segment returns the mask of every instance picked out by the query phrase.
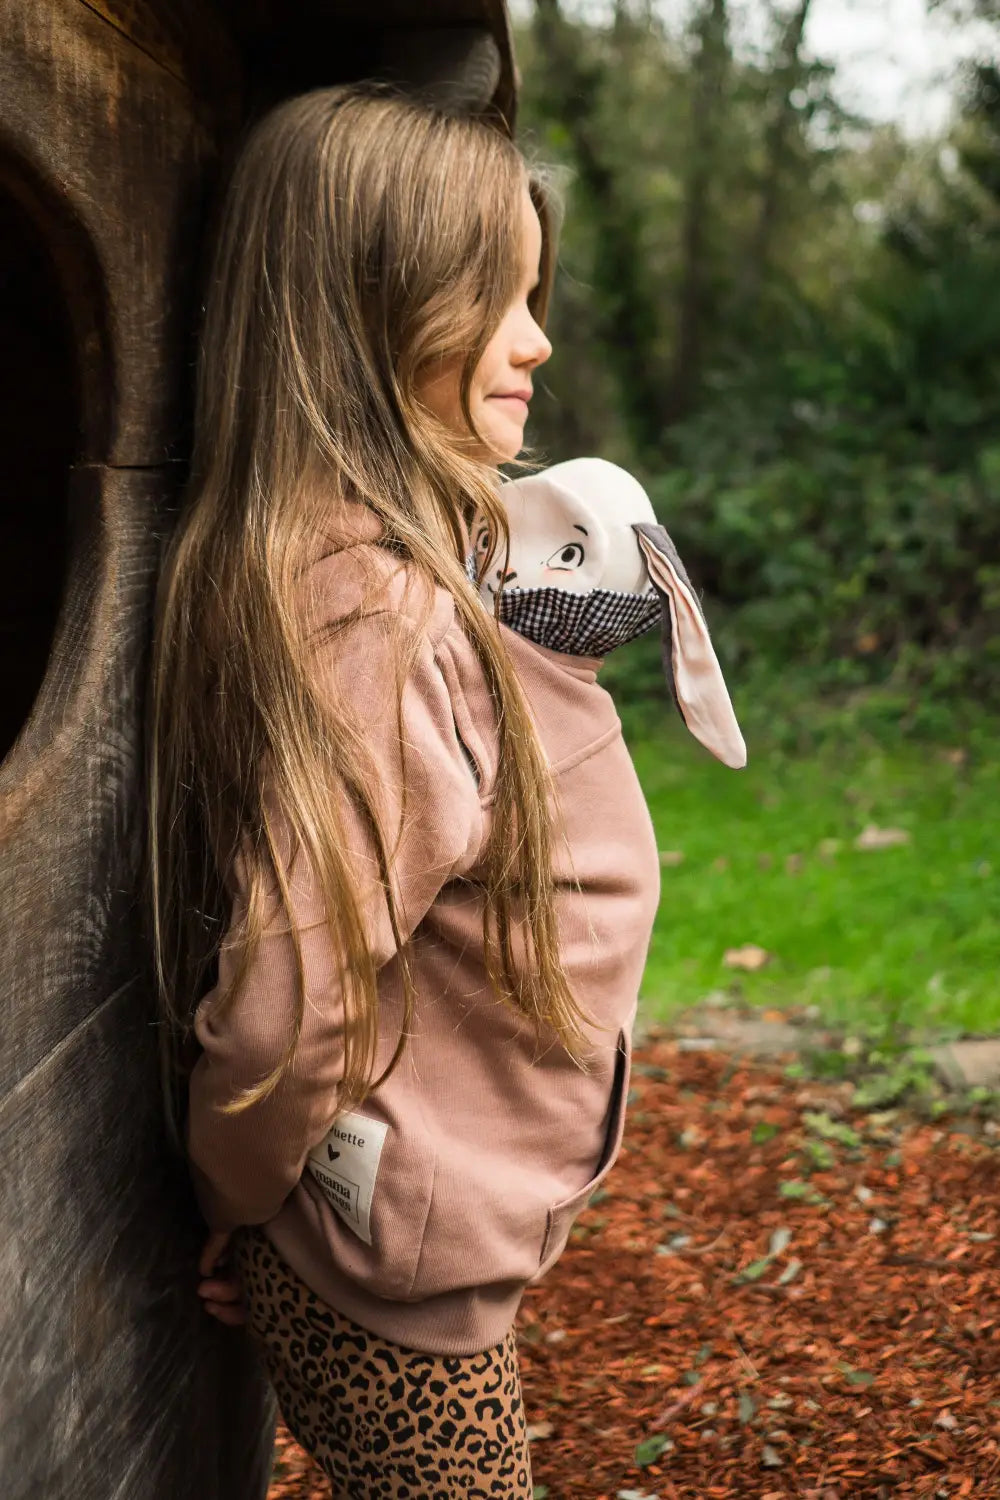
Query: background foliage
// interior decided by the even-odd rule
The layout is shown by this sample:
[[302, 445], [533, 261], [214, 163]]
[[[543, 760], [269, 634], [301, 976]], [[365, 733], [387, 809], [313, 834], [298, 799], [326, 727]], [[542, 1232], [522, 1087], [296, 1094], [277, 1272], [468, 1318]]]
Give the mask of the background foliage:
[[[832, 66], [805, 54], [802, 35], [814, 0], [773, 4], [769, 44], [758, 57], [735, 53], [728, 0], [693, 0], [686, 27], [670, 31], [651, 5], [620, 0], [599, 23], [554, 0], [538, 0], [515, 38], [523, 75], [522, 140], [560, 170], [568, 207], [551, 331], [556, 353], [540, 376], [532, 438], [551, 461], [585, 452], [600, 453], [638, 472], [705, 596], [721, 654], [740, 679], [800, 677], [825, 694], [885, 685], [911, 703], [1000, 698], [1000, 72], [988, 58], [966, 71], [954, 120], [939, 139], [907, 140], [892, 126], [869, 127], [836, 103]], [[651, 635], [613, 667], [639, 696], [657, 679], [656, 643]], [[951, 8], [956, 27], [974, 10], [990, 19], [994, 0]]]

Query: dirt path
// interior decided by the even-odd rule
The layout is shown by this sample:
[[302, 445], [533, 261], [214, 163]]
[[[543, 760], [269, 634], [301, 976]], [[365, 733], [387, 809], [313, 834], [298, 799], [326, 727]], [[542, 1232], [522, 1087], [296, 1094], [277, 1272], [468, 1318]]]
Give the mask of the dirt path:
[[[625, 1147], [605, 1187], [580, 1218], [558, 1268], [523, 1301], [517, 1322], [537, 1496], [552, 1500], [727, 1500], [732, 1497], [850, 1500], [895, 1496], [1000, 1496], [1000, 1304], [997, 1128], [991, 1121], [949, 1118], [926, 1124], [893, 1110], [864, 1116], [849, 1111], [851, 1087], [789, 1080], [780, 1057], [760, 1063], [684, 1047], [684, 1040], [652, 1038], [636, 1050]], [[316, 1500], [329, 1494], [323, 1478], [281, 1432], [270, 1500]]]

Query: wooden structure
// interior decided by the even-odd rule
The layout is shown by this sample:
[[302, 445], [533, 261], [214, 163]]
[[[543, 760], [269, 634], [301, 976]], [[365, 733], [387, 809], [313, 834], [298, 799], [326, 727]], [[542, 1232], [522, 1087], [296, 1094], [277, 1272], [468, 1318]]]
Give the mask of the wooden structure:
[[183, 1170], [167, 1153], [161, 1121], [149, 957], [140, 938], [137, 899], [143, 856], [142, 717], [152, 596], [159, 553], [184, 468], [203, 221], [227, 153], [248, 120], [276, 99], [318, 85], [366, 75], [434, 85], [469, 109], [494, 103], [512, 124], [514, 85], [507, 17], [501, 0], [0, 0], [0, 641], [4, 689], [0, 705], [0, 1011], [0, 1491], [12, 1500], [254, 1500], [267, 1490], [274, 1411], [247, 1335], [207, 1318], [195, 1297], [196, 1255], [204, 1236]]

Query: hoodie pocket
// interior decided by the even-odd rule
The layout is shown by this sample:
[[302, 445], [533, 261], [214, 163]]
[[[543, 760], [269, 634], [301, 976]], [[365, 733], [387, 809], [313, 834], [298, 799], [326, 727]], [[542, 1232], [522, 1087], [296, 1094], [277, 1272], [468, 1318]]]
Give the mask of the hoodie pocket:
[[326, 1137], [309, 1154], [306, 1175], [312, 1196], [323, 1201], [326, 1237], [338, 1269], [377, 1295], [405, 1300], [409, 1299], [421, 1253], [434, 1184], [437, 1157], [417, 1111], [409, 1112], [405, 1129], [361, 1112], [342, 1112]]
[[624, 1133], [628, 1085], [631, 1063], [631, 1030], [620, 1029], [618, 1037], [608, 1123], [604, 1144], [594, 1175], [583, 1186], [568, 1197], [550, 1205], [547, 1212], [545, 1234], [541, 1251], [539, 1267], [533, 1280], [540, 1278], [558, 1259], [565, 1247], [572, 1224], [586, 1205], [591, 1195], [610, 1170], [619, 1153]]

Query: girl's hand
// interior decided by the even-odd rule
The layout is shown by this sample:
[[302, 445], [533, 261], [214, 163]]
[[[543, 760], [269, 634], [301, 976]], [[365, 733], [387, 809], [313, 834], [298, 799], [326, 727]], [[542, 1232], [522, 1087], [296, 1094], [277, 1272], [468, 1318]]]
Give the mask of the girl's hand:
[[[198, 1262], [198, 1269], [204, 1279], [199, 1283], [198, 1293], [204, 1300], [205, 1310], [224, 1324], [236, 1326], [246, 1323], [246, 1315], [242, 1303], [242, 1289], [238, 1280], [230, 1271], [226, 1254], [231, 1238], [231, 1231], [213, 1231], [209, 1235]], [[219, 1275], [211, 1275], [218, 1264], [220, 1269]]]

